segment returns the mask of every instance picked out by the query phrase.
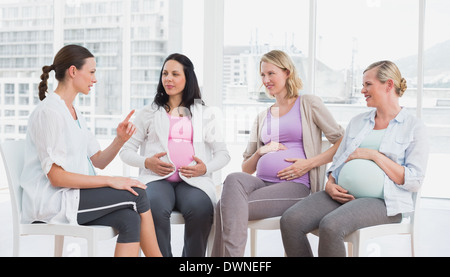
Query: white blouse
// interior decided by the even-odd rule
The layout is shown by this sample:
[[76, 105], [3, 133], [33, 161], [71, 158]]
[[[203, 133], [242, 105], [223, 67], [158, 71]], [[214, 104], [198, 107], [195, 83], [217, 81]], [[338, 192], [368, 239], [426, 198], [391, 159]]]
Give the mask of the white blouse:
[[[200, 103], [196, 103], [191, 106], [193, 131], [193, 144], [195, 155], [205, 163], [207, 170], [206, 174], [202, 176], [187, 178], [179, 173], [180, 178], [190, 185], [198, 188], [206, 193], [209, 197], [214, 206], [217, 201], [215, 184], [213, 178], [212, 173], [221, 169], [231, 160], [222, 134], [221, 111], [216, 108], [204, 106]], [[120, 157], [126, 164], [140, 168], [140, 174], [138, 179], [144, 184], [169, 177], [172, 173], [165, 176], [161, 176], [153, 172], [145, 167], [145, 159], [159, 153], [164, 152], [169, 153], [168, 143], [170, 122], [166, 111], [162, 108], [157, 107], [155, 104], [150, 104], [137, 113], [134, 123], [137, 127], [137, 131], [125, 144], [120, 152]], [[174, 164], [168, 154], [160, 158], [164, 162]], [[195, 165], [196, 161], [192, 161], [190, 166]]]
[[77, 112], [79, 124], [73, 118], [64, 101], [56, 93], [49, 93], [47, 97], [39, 104], [30, 116], [27, 130], [24, 169], [22, 173], [20, 182], [23, 190], [22, 203], [22, 223], [29, 223], [39, 221], [50, 223], [62, 223], [77, 224], [77, 216], [79, 201], [79, 189], [61, 188], [52, 186], [47, 176], [53, 164], [57, 164], [67, 171], [74, 173], [89, 175], [89, 158], [100, 150], [100, 146], [93, 133], [88, 130], [84, 118]]

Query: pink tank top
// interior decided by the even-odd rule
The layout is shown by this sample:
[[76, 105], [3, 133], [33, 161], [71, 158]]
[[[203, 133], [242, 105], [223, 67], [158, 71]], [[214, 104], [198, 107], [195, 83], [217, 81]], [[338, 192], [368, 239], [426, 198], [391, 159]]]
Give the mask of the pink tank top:
[[173, 182], [177, 182], [182, 181], [179, 175], [178, 169], [183, 166], [189, 165], [193, 160], [194, 151], [193, 144], [193, 130], [191, 120], [187, 117], [178, 117], [168, 114], [170, 121], [170, 125], [168, 142], [169, 156], [176, 168], [176, 171], [172, 175], [167, 178], [168, 181]]

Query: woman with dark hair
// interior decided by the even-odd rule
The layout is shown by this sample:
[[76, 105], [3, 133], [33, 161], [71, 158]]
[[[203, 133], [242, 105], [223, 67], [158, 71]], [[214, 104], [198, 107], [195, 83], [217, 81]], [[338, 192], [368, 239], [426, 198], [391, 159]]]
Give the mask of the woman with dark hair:
[[[58, 52], [51, 66], [44, 66], [39, 87], [39, 96], [42, 101], [30, 115], [26, 139], [25, 160], [20, 182], [23, 189], [22, 208], [22, 221], [26, 223], [60, 223], [90, 225], [104, 225], [114, 227], [119, 233], [114, 256], [138, 256], [140, 247], [146, 256], [161, 256], [157, 243], [150, 206], [145, 191], [146, 186], [137, 180], [122, 177], [96, 176], [93, 166], [103, 169], [112, 161], [123, 145], [136, 131], [135, 127], [129, 120], [134, 111], [129, 114], [124, 121], [119, 124], [116, 137], [109, 147], [102, 151], [98, 142], [89, 130], [83, 117], [73, 104], [78, 93], [88, 95], [92, 86], [97, 82], [95, 75], [96, 69], [95, 57], [85, 48], [77, 45], [67, 45]], [[47, 81], [52, 70], [54, 70], [58, 85], [54, 92], [47, 92]]]
[[[140, 168], [139, 180], [147, 186], [147, 194], [152, 206], [152, 212], [155, 222], [156, 234], [160, 248], [164, 256], [172, 256], [170, 241], [171, 237], [170, 217], [173, 210], [181, 212], [185, 220], [185, 234], [183, 256], [204, 256], [208, 237], [213, 221], [216, 192], [214, 183], [212, 179], [212, 173], [222, 168], [229, 162], [230, 158], [220, 130], [221, 126], [216, 109], [206, 106], [203, 102], [192, 62], [186, 56], [179, 54], [172, 54], [165, 60], [161, 73], [156, 95], [153, 103], [147, 106], [137, 114], [135, 121], [137, 131], [124, 146], [119, 155], [125, 163]], [[140, 147], [140, 154], [136, 153]]]

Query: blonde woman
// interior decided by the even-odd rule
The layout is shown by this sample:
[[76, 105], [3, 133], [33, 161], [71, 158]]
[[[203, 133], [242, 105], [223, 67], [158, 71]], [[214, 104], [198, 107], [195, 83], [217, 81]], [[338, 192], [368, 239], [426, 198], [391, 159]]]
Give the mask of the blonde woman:
[[366, 100], [368, 106], [376, 109], [356, 116], [350, 121], [342, 142], [333, 160], [325, 190], [310, 196], [292, 207], [283, 214], [281, 221], [281, 231], [286, 254], [290, 256], [312, 256], [312, 254], [306, 234], [319, 227], [319, 256], [346, 256], [344, 241], [345, 236], [360, 228], [376, 225], [401, 222], [402, 214], [413, 211], [412, 193], [419, 189], [423, 181], [427, 162], [428, 150], [425, 127], [423, 123], [399, 105], [399, 99], [407, 89], [406, 82], [395, 64], [389, 61], [380, 61], [369, 66], [364, 72], [362, 93]]
[[[282, 51], [274, 50], [264, 55], [260, 62], [260, 72], [262, 81], [268, 94], [276, 100], [275, 104], [257, 116], [250, 134], [250, 140], [243, 155], [242, 172], [229, 174], [224, 182], [223, 192], [216, 210], [216, 233], [213, 256], [243, 256], [247, 239], [247, 225], [249, 220], [261, 219], [282, 215], [284, 211], [312, 192], [318, 191], [323, 181], [324, 168], [322, 166], [331, 161], [345, 130], [336, 122], [319, 97], [311, 95], [298, 95], [302, 87], [302, 82], [290, 57]], [[322, 153], [322, 132], [334, 146]], [[256, 172], [256, 176], [251, 175]]]

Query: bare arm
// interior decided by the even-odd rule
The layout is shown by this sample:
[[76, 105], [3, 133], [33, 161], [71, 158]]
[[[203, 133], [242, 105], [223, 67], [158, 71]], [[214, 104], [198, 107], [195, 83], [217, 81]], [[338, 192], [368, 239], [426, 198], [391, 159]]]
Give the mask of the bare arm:
[[117, 129], [117, 136], [109, 146], [104, 150], [100, 151], [95, 154], [90, 158], [94, 166], [98, 168], [103, 169], [114, 159], [122, 147], [129, 138], [136, 132], [136, 128], [134, 124], [129, 121], [131, 117], [135, 111], [133, 109], [129, 114], [125, 119], [125, 120], [120, 123]]
[[355, 159], [365, 159], [374, 161], [387, 175], [393, 182], [399, 185], [403, 185], [405, 181], [404, 179], [405, 173], [405, 169], [402, 165], [398, 164], [387, 157], [378, 151], [370, 149], [364, 148], [358, 148], [351, 154], [350, 154], [346, 162]]
[[73, 173], [66, 171], [61, 167], [55, 164], [53, 164], [47, 176], [51, 183], [55, 187], [69, 188], [80, 189], [97, 188], [104, 187], [111, 187], [117, 189], [123, 190], [127, 190], [136, 195], [138, 194], [131, 187], [138, 187], [144, 189], [147, 187], [137, 180], [132, 179], [123, 177], [96, 176], [92, 176], [80, 174]]
[[307, 159], [291, 158], [293, 159], [286, 159], [286, 161], [294, 163], [292, 165], [278, 172], [277, 176], [281, 179], [291, 180], [302, 176], [314, 168], [321, 166], [328, 163], [332, 162], [334, 154], [335, 154], [343, 138], [341, 138], [331, 147], [325, 151], [314, 157]]

